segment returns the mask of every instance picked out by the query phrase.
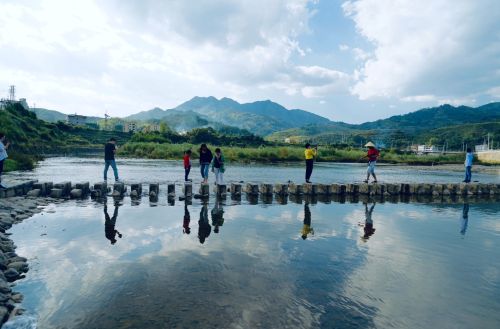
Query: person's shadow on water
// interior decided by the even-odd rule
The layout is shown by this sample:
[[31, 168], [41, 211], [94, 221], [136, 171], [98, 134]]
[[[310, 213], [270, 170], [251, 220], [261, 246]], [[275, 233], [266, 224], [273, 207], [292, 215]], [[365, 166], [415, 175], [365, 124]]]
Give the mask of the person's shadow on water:
[[374, 201], [370, 208], [368, 208], [368, 203], [364, 203], [365, 209], [365, 217], [364, 230], [364, 234], [362, 238], [362, 240], [366, 242], [375, 232], [376, 229], [373, 226], [373, 222], [372, 215], [376, 204]]
[[186, 234], [190, 234], [191, 228], [189, 227], [190, 223], [190, 214], [188, 208], [187, 203], [185, 203], [184, 208], [183, 227], [183, 233]]
[[304, 216], [303, 225], [301, 233], [302, 240], [306, 240], [309, 234], [314, 235], [314, 230], [311, 226], [311, 220], [312, 220], [311, 216], [311, 212], [308, 203], [305, 203], [304, 208]]
[[208, 216], [208, 205], [204, 204], [200, 212], [200, 218], [198, 222], [199, 225], [198, 236], [200, 243], [203, 244], [210, 234], [211, 232], [211, 227], [209, 223]]
[[110, 242], [113, 245], [117, 242], [116, 237], [117, 234], [119, 238], [122, 238], [122, 234], [118, 231], [115, 228], [118, 212], [119, 204], [115, 202], [113, 215], [110, 219], [107, 208], [107, 203], [104, 204], [105, 226], [105, 236]]
[[469, 215], [468, 217], [469, 209], [469, 205], [468, 203], [464, 203], [463, 208], [462, 216], [460, 234], [461, 232], [462, 236], [465, 236], [468, 226], [468, 221]]

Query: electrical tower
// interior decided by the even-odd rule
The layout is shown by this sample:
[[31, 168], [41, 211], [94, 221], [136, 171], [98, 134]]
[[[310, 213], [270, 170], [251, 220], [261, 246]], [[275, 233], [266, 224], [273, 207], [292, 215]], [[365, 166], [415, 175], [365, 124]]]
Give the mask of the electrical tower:
[[105, 116], [105, 125], [104, 123], [105, 128], [103, 129], [108, 130], [108, 118], [110, 118], [110, 117], [107, 113], [106, 111]]
[[15, 95], [15, 89], [16, 89], [14, 85], [11, 85], [9, 88], [9, 99], [10, 101], [14, 101], [16, 100]]

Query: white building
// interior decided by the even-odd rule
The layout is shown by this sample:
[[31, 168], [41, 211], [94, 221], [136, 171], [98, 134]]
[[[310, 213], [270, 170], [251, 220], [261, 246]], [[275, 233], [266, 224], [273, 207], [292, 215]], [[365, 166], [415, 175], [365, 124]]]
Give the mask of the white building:
[[432, 153], [439, 152], [438, 148], [436, 146], [430, 145], [432, 146], [424, 145], [418, 145], [417, 149], [417, 153], [420, 154]]
[[123, 131], [126, 132], [136, 132], [137, 128], [137, 127], [136, 123], [135, 123], [129, 122], [131, 123], [125, 123], [123, 127]]
[[86, 116], [74, 114], [75, 115], [69, 115], [67, 116], [67, 120], [68, 124], [73, 125], [86, 125], [87, 121], [87, 117]]

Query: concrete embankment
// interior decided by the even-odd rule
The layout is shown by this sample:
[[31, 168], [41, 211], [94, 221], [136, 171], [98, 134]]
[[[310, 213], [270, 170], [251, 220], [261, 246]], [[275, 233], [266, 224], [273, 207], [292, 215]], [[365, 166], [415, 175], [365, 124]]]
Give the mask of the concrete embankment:
[[488, 151], [485, 151], [477, 152], [477, 156], [479, 161], [486, 164], [500, 164], [500, 150], [492, 150]]

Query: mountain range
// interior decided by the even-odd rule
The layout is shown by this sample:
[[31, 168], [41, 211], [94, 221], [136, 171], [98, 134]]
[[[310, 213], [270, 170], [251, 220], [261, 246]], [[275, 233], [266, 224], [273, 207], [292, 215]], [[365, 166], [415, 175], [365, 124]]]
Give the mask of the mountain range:
[[306, 111], [295, 109], [289, 110], [277, 103], [267, 100], [241, 104], [229, 98], [223, 98], [219, 100], [214, 97], [194, 97], [194, 98], [172, 109], [164, 110], [157, 108], [147, 111], [145, 111], [123, 118], [127, 120], [150, 121], [164, 121], [172, 128], [179, 131], [184, 130], [188, 130], [202, 126], [214, 126], [216, 129], [218, 125], [231, 126], [250, 131], [258, 135], [264, 136], [274, 132], [290, 128], [298, 127], [308, 124], [326, 124], [331, 120]]
[[[276, 141], [282, 142], [288, 139], [299, 142], [307, 140], [323, 143], [344, 143], [357, 145], [367, 139], [376, 140], [383, 144], [406, 144], [410, 142], [426, 142], [431, 138], [438, 140], [446, 135], [457, 143], [462, 139], [472, 138], [476, 142], [488, 133], [497, 134], [500, 123], [500, 101], [476, 107], [443, 105], [437, 107], [421, 109], [407, 114], [392, 116], [388, 118], [360, 124], [351, 124], [332, 121], [326, 118], [303, 110], [295, 109], [289, 110], [277, 103], [268, 100], [249, 103], [240, 103], [229, 98], [195, 97], [172, 109], [156, 108], [131, 115], [120, 119], [127, 121], [132, 121], [144, 124], [165, 122], [172, 129], [179, 132], [188, 131], [196, 128], [211, 127], [217, 130], [251, 133]], [[34, 109], [37, 116], [42, 119], [53, 122], [66, 119], [66, 115], [59, 112], [43, 109]], [[103, 120], [92, 116], [91, 122]]]

